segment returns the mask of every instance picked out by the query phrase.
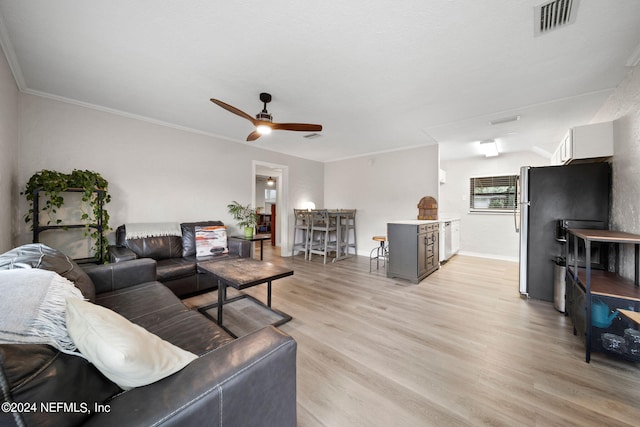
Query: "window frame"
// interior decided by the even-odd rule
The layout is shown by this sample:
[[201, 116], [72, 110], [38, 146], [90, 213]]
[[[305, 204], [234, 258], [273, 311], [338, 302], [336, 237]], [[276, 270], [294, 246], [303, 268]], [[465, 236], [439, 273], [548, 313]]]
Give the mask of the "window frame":
[[[469, 213], [504, 213], [511, 214], [516, 211], [517, 207], [518, 193], [518, 183], [519, 175], [515, 174], [497, 174], [491, 175], [474, 176], [469, 178]], [[487, 193], [487, 197], [497, 197], [501, 196], [512, 197], [513, 206], [509, 206], [504, 208], [498, 207], [491, 207], [491, 200], [488, 207], [479, 207], [475, 206], [477, 202], [476, 198], [477, 194], [474, 190], [479, 187], [508, 187], [507, 192]], [[479, 180], [492, 181], [491, 184], [501, 184], [503, 185], [477, 185]], [[503, 184], [501, 180], [507, 180]]]

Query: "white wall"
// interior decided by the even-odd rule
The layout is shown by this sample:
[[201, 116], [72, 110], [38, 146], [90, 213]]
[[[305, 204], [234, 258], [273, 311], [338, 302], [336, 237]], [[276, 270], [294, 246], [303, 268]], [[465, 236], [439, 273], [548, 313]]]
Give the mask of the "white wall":
[[0, 46], [0, 253], [7, 251], [13, 246], [12, 225], [15, 215], [15, 207], [19, 194], [17, 184], [19, 152], [18, 119], [19, 101], [18, 89], [3, 51]]
[[264, 180], [260, 180], [256, 179], [256, 190], [255, 203], [255, 207], [260, 208], [262, 208], [262, 212], [265, 213], [265, 193], [266, 183]]
[[[610, 222], [610, 228], [640, 235], [640, 84], [640, 65], [630, 70], [626, 78], [617, 88], [592, 121], [594, 123], [614, 120], [614, 154], [612, 164], [613, 175], [612, 180], [612, 206]], [[634, 256], [631, 248], [627, 247], [621, 257], [621, 273], [629, 279], [633, 279]]]
[[[242, 203], [251, 203], [253, 180], [252, 162], [256, 160], [288, 166], [287, 202], [291, 211], [311, 198], [323, 203], [323, 164], [265, 150], [246, 144], [228, 141], [37, 96], [21, 94], [21, 123], [20, 134], [22, 156], [17, 184], [21, 190], [33, 173], [43, 169], [51, 169], [67, 173], [75, 169], [87, 169], [99, 172], [108, 182], [113, 201], [107, 206], [111, 219], [110, 224], [113, 228], [125, 222], [188, 221], [219, 219], [232, 228], [230, 232], [240, 232], [227, 212], [226, 205], [234, 199]], [[21, 219], [27, 208], [26, 200], [21, 196], [19, 206], [18, 245], [31, 240], [27, 226]]]
[[538, 155], [532, 152], [521, 153], [505, 153], [493, 158], [477, 157], [459, 160], [442, 161], [440, 166], [446, 173], [446, 183], [442, 184], [440, 190], [440, 208], [443, 215], [460, 218], [460, 253], [518, 261], [519, 253], [518, 243], [519, 237], [515, 230], [513, 213], [508, 214], [496, 213], [469, 213], [469, 179], [473, 177], [510, 174], [518, 175], [521, 166], [549, 166], [549, 159]]
[[323, 207], [316, 202], [316, 207], [343, 209], [350, 208], [357, 209], [356, 219], [359, 254], [368, 256], [370, 250], [378, 244], [371, 239], [375, 235], [387, 235], [386, 223], [393, 220], [416, 219], [418, 212], [417, 205], [422, 197], [431, 196], [438, 200], [438, 171], [439, 157], [438, 146], [435, 145], [414, 149], [367, 156], [325, 163], [325, 203]]

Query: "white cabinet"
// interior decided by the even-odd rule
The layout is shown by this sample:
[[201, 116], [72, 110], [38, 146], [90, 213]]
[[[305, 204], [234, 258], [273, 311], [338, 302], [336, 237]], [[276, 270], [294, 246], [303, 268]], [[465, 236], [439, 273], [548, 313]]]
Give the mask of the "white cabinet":
[[613, 122], [605, 122], [574, 127], [569, 130], [551, 157], [551, 165], [557, 165], [568, 164], [577, 160], [604, 158], [613, 156]]
[[563, 164], [562, 158], [563, 144], [562, 142], [556, 149], [552, 155], [550, 160], [550, 164], [554, 166]]
[[460, 220], [456, 220], [451, 223], [451, 255], [458, 253], [460, 248]]
[[[560, 145], [561, 150], [560, 153], [560, 159], [563, 164], [569, 162], [573, 157], [573, 151], [574, 139], [573, 137], [575, 128], [569, 130], [563, 139]], [[593, 143], [593, 140], [589, 140], [581, 141], [580, 144]]]

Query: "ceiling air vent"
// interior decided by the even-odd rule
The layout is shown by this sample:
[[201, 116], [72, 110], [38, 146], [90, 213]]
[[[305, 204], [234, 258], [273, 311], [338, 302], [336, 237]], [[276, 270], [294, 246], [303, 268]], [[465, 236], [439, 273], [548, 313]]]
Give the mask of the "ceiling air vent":
[[534, 8], [534, 35], [538, 36], [563, 27], [574, 22], [579, 0], [552, 0], [539, 5]]

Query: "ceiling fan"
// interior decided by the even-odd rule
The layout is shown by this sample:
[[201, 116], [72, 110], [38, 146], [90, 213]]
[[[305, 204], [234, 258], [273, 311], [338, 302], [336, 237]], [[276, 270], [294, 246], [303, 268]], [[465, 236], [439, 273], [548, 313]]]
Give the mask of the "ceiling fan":
[[263, 110], [254, 118], [248, 114], [234, 107], [219, 100], [211, 98], [210, 101], [232, 113], [233, 113], [248, 120], [257, 128], [247, 136], [247, 141], [253, 141], [257, 139], [262, 135], [269, 134], [273, 130], [284, 130], [310, 132], [318, 132], [322, 130], [322, 125], [315, 124], [295, 123], [276, 123], [272, 122], [272, 116], [267, 110], [267, 104], [271, 102], [272, 96], [268, 93], [260, 93], [260, 100], [264, 105]]

